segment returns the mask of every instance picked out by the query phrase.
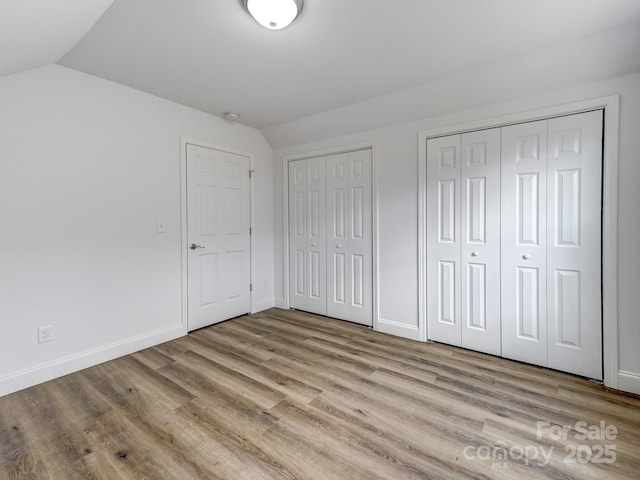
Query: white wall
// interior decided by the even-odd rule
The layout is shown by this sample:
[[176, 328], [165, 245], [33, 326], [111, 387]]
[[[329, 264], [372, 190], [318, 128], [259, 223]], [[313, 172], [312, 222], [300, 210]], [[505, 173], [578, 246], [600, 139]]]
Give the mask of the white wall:
[[[214, 116], [60, 66], [50, 66], [0, 79], [0, 395], [184, 334], [186, 330], [181, 317], [181, 246], [180, 135], [243, 151], [253, 156], [254, 229], [252, 265], [254, 311], [273, 306], [273, 205], [272, 150], [258, 131], [239, 125], [231, 125]], [[53, 325], [54, 342], [37, 344], [37, 326]], [[167, 233], [156, 233], [156, 219], [166, 221]]]
[[[274, 150], [276, 261], [276, 305], [284, 306], [283, 234], [282, 197], [282, 161], [285, 156], [365, 142], [373, 143], [376, 152], [378, 175], [379, 267], [379, 315], [376, 321], [381, 330], [402, 333], [396, 324], [405, 324], [404, 335], [417, 339], [418, 311], [418, 177], [418, 131], [485, 119], [614, 94], [621, 94], [619, 161], [619, 229], [618, 235], [619, 261], [618, 265], [619, 285], [619, 388], [640, 394], [640, 351], [637, 346], [640, 339], [640, 294], [640, 252], [637, 247], [640, 236], [640, 216], [637, 211], [640, 200], [640, 191], [637, 187], [640, 175], [640, 73], [491, 105], [357, 133], [320, 139], [317, 131], [305, 128], [312, 120], [302, 120], [300, 125], [288, 125], [287, 137], [292, 144]], [[310, 138], [315, 141], [304, 143], [295, 141]]]

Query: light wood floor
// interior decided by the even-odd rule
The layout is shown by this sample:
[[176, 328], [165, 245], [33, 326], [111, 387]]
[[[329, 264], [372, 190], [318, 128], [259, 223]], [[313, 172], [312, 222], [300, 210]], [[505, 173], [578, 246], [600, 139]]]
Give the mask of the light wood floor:
[[[640, 479], [640, 399], [607, 391], [601, 386], [576, 377], [442, 345], [414, 342], [378, 333], [369, 329], [308, 314], [274, 309], [257, 315], [241, 317], [193, 333], [186, 337], [0, 398], [0, 479], [8, 479], [256, 479], [356, 479], [477, 478]], [[609, 428], [609, 439], [577, 439], [583, 429], [599, 430], [602, 425]], [[569, 425], [565, 440], [561, 438], [559, 425]], [[551, 424], [538, 431], [538, 421]]]

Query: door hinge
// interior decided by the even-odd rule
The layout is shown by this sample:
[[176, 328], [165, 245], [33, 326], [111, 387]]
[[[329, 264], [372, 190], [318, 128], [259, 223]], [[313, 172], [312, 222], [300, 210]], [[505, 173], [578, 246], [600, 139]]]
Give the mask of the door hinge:
[[249, 178], [251, 179], [255, 170], [250, 169], [249, 172]]
[[250, 292], [252, 292], [252, 285], [250, 282]]

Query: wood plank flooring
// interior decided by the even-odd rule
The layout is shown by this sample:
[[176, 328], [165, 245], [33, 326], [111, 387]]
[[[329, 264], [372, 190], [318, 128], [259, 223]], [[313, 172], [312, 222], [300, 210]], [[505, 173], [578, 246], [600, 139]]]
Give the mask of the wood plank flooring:
[[366, 328], [305, 313], [273, 309], [256, 315], [245, 316], [203, 329], [184, 337], [17, 393], [0, 398], [0, 479], [425, 479], [460, 478], [489, 479], [640, 479], [640, 398], [614, 392], [577, 377], [443, 345], [420, 343], [381, 334]]

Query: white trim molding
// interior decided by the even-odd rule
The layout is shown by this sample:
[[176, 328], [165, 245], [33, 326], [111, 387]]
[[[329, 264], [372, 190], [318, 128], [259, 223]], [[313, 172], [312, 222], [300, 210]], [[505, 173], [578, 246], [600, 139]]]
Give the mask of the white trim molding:
[[640, 393], [640, 376], [636, 373], [620, 370], [618, 373], [618, 386], [613, 388], [624, 391], [636, 393]]
[[405, 338], [412, 340], [421, 341], [420, 333], [419, 327], [414, 325], [406, 325], [408, 324], [393, 321], [382, 318], [378, 318], [376, 330], [377, 331], [388, 334]]
[[0, 378], [0, 397], [50, 380], [57, 378], [151, 347], [184, 336], [183, 324], [176, 324], [168, 327], [113, 343], [90, 350], [62, 358], [26, 369]]
[[618, 166], [619, 120], [619, 94], [602, 97], [492, 118], [442, 127], [419, 132], [418, 187], [419, 202], [418, 206], [419, 276], [418, 280], [419, 292], [419, 334], [422, 341], [427, 341], [426, 260], [427, 256], [426, 233], [426, 139], [442, 136], [504, 126], [512, 124], [540, 120], [565, 115], [600, 109], [604, 110], [603, 187], [602, 247], [603, 329], [603, 372], [605, 385], [615, 389], [621, 388], [633, 391], [640, 391], [640, 376], [618, 371], [618, 253], [617, 249], [618, 223]]

